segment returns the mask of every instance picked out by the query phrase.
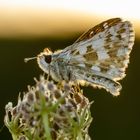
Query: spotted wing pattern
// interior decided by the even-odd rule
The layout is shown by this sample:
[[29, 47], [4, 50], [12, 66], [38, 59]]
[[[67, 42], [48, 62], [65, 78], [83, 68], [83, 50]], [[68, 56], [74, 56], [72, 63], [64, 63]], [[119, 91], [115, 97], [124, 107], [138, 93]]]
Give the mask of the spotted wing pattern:
[[132, 27], [132, 24], [128, 21], [123, 21], [119, 18], [114, 18], [103, 22], [100, 24], [90, 29], [78, 38], [74, 43], [74, 44], [66, 48], [60, 53], [60, 58], [62, 55], [63, 61], [66, 57], [69, 61], [68, 65], [72, 66], [77, 79], [82, 79], [85, 83], [86, 81], [95, 86], [104, 88], [112, 94], [115, 95], [119, 95], [120, 89], [121, 91], [121, 86], [119, 82], [116, 82], [119, 80], [125, 77], [125, 71], [128, 65], [129, 61], [129, 56], [133, 46], [134, 42], [134, 31]]
[[59, 81], [63, 80], [78, 81], [82, 84], [82, 83], [89, 84], [92, 86], [100, 87], [104, 88], [112, 94], [116, 96], [119, 95], [121, 88], [121, 84], [117, 81], [124, 77], [126, 68], [128, 66], [130, 53], [132, 49], [134, 42], [134, 31], [132, 25], [129, 21], [123, 21], [119, 18], [114, 18], [103, 22], [100, 24], [90, 29], [78, 38], [72, 45], [67, 47], [63, 50], [52, 53], [44, 52], [40, 54], [37, 58], [40, 68], [50, 75], [54, 80]]
[[116, 81], [122, 79], [125, 75], [125, 70], [128, 65], [129, 61], [129, 55], [132, 49], [132, 47], [134, 43], [134, 31], [130, 22], [128, 21], [123, 21], [119, 18], [115, 18], [106, 21], [90, 29], [85, 33], [78, 39], [76, 41], [71, 47], [71, 53], [69, 54], [70, 60], [70, 64], [73, 65], [77, 65], [81, 67], [85, 67], [92, 70], [95, 74], [111, 79]]

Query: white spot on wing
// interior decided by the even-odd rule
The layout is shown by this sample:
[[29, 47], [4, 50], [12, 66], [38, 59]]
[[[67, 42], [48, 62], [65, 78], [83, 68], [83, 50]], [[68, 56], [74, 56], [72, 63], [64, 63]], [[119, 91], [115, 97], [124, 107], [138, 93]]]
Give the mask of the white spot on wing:
[[120, 48], [117, 53], [117, 56], [123, 56], [127, 54], [128, 52], [128, 48]]
[[91, 39], [83, 42], [81, 42], [79, 43], [77, 49], [81, 55], [85, 54], [87, 51], [87, 46], [90, 46], [92, 41]]
[[114, 29], [114, 27], [111, 27], [109, 30], [110, 34], [115, 35], [116, 33]]
[[107, 22], [103, 24], [103, 25], [105, 29], [109, 27], [108, 26]]
[[128, 65], [129, 61], [129, 59], [127, 59], [123, 61], [123, 63], [126, 67]]
[[99, 50], [98, 52], [97, 50], [98, 59], [100, 60], [104, 60], [108, 58], [109, 58], [109, 56], [105, 50]]
[[104, 46], [105, 42], [104, 39], [106, 39], [102, 36], [104, 36], [104, 33], [102, 32], [94, 36], [92, 44], [92, 48], [95, 50], [99, 50], [103, 47], [101, 46]]
[[92, 66], [91, 69], [96, 71], [100, 71], [100, 68], [97, 66]]
[[127, 37], [127, 34], [126, 33], [122, 33], [121, 36], [123, 38]]
[[85, 67], [85, 64], [78, 64], [78, 66], [83, 67]]
[[117, 68], [111, 68], [107, 71], [107, 75], [108, 74], [112, 76], [116, 75], [120, 75], [121, 74]]
[[81, 55], [82, 54], [85, 54], [87, 50], [87, 48], [85, 47], [80, 47], [79, 51]]

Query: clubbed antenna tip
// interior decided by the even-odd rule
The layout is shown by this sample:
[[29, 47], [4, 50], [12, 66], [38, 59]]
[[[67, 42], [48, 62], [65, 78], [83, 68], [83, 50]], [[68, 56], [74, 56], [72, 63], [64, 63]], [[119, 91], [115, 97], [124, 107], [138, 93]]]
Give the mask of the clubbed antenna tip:
[[25, 58], [24, 61], [26, 63], [31, 60], [38, 58], [36, 57], [32, 57], [30, 58]]

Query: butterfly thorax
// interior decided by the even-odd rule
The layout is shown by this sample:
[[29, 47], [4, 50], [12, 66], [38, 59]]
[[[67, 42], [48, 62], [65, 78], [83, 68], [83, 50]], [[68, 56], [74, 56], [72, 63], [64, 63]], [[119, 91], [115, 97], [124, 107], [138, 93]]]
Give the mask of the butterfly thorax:
[[57, 60], [58, 56], [55, 53], [50, 55], [43, 53], [41, 53], [38, 58], [37, 60], [40, 67], [45, 73], [49, 74], [52, 78], [53, 79], [56, 81], [58, 81], [58, 82], [63, 80], [68, 81], [73, 80], [71, 79], [75, 80], [72, 77], [71, 72], [72, 74], [72, 70], [71, 68], [68, 64], [67, 65], [68, 61], [63, 61], [63, 59], [59, 58], [59, 60]]

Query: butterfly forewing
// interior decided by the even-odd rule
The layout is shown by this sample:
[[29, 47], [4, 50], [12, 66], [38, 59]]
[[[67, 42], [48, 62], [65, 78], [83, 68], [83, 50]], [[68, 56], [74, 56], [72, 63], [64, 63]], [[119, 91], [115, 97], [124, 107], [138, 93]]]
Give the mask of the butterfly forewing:
[[125, 75], [125, 70], [129, 62], [129, 55], [132, 49], [132, 47], [134, 43], [134, 32], [132, 26], [130, 22], [126, 21], [123, 22], [120, 18], [114, 18], [116, 19], [111, 19], [104, 22], [92, 28], [81, 36], [73, 45], [71, 49], [70, 58], [70, 64], [72, 65], [76, 65], [84, 67], [87, 67], [95, 72], [111, 79], [116, 80], [122, 79]]

